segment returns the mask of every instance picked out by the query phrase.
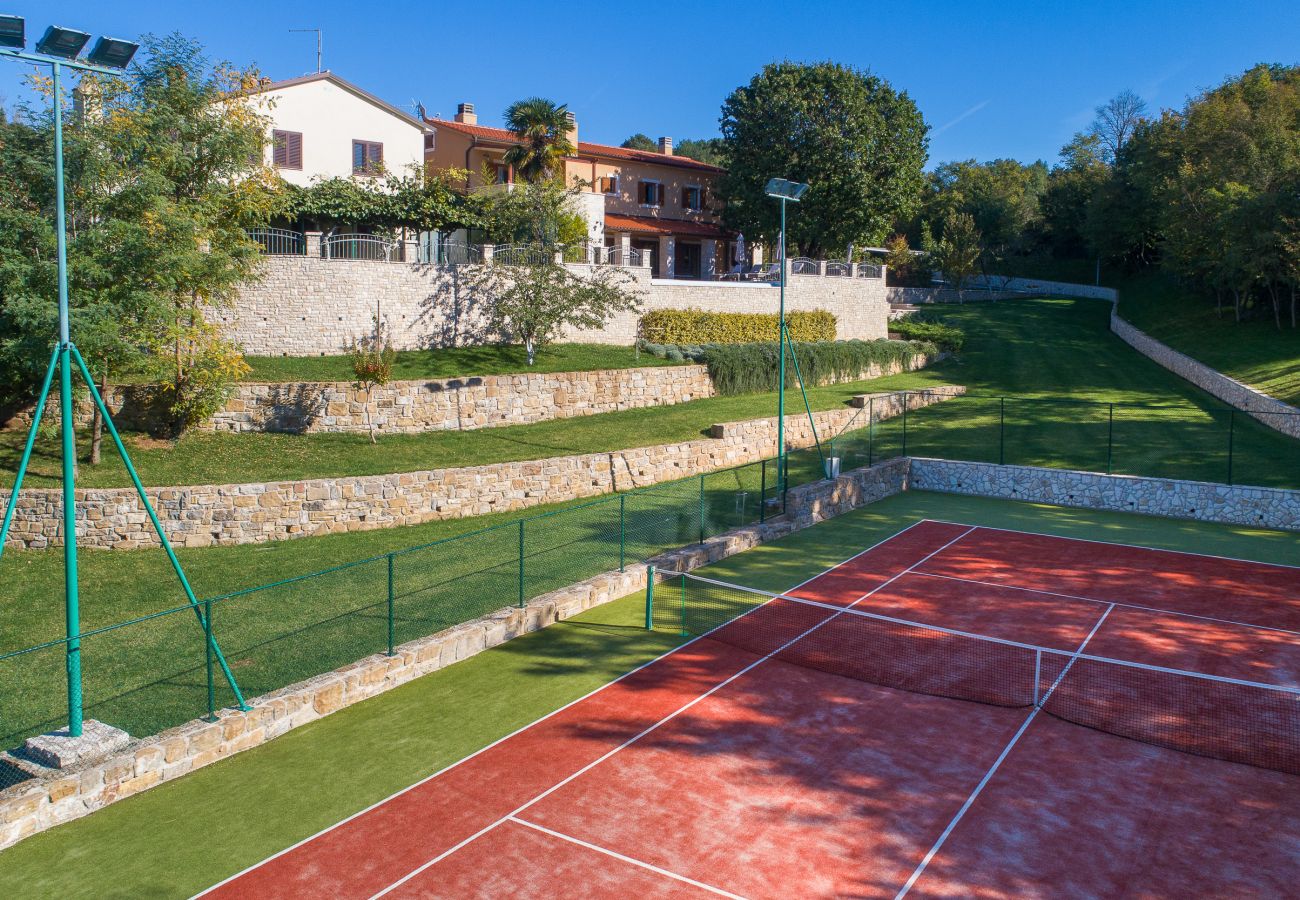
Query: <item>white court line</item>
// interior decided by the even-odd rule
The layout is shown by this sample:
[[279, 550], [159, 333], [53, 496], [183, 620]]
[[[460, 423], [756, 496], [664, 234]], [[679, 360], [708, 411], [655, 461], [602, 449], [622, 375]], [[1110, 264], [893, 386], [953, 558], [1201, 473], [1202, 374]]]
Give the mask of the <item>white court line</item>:
[[[707, 632], [676, 646], [583, 695], [503, 736], [468, 755], [323, 829], [232, 875], [194, 895], [194, 900], [207, 894], [278, 858], [287, 854], [409, 792], [488, 751], [507, 740], [535, 726], [667, 657], [684, 649], [707, 636]], [[843, 566], [926, 523], [951, 525], [957, 523], [943, 523], [921, 518], [910, 525], [841, 561], [789, 589], [794, 591]], [[748, 610], [738, 619], [754, 611]], [[959, 525], [966, 528], [974, 530], [972, 526]]]
[[522, 819], [515, 816], [509, 816], [508, 821], [527, 827], [556, 838], [603, 854], [680, 882], [691, 885], [711, 893], [737, 900], [746, 900], [743, 896], [726, 891], [643, 861], [554, 830], [533, 822]]
[[1102, 605], [1112, 605], [1125, 608], [1159, 613], [1176, 617], [1194, 619], [1254, 629], [1271, 631], [1300, 637], [1300, 631], [1216, 617], [1188, 613], [1157, 607], [1118, 601], [1105, 600], [1084, 596], [1007, 584], [917, 570], [914, 575], [949, 580], [958, 582], [1046, 595], [1059, 598], [1082, 601]]
[[[1300, 570], [1300, 565], [1283, 563], [1269, 562], [1217, 554], [1211, 554], [1130, 543], [1108, 541], [984, 525], [973, 526], [981, 530], [1014, 534], [1035, 536], [1115, 547], [1122, 547], [1171, 554], [1246, 563], [1259, 566]], [[932, 523], [964, 526], [968, 524], [938, 519], [923, 519]], [[1092, 510], [1081, 508], [1085, 511], [1090, 511], [1126, 514], [1121, 510]], [[1034, 503], [1037, 501], [1023, 501], [1011, 500], [1008, 502], [1025, 502]], [[1279, 529], [1260, 529], [1282, 533]], [[1234, 523], [1203, 523], [1229, 525]], [[1238, 527], [1248, 528], [1254, 526], [1240, 525]], [[1079, 508], [1060, 507], [1064, 509], [1081, 509]], [[1037, 504], [1051, 506], [1055, 504]], [[1143, 513], [1126, 513], [1140, 515]]]
[[997, 771], [1021, 737], [1068, 673], [1070, 669], [1114, 608], [1113, 605], [1103, 613], [1048, 691], [1027, 717], [956, 813], [933, 845], [895, 896], [895, 900], [902, 900], [912, 888], [958, 824]]
[[[958, 541], [974, 530], [974, 526], [861, 596], [851, 604], [822, 620], [691, 700], [627, 740], [540, 793], [514, 810], [421, 865], [387, 887], [371, 896], [370, 900], [377, 900], [511, 818], [516, 816], [670, 721], [792, 645], [842, 615], [844, 611], [850, 609]], [[765, 604], [755, 609], [765, 608]]]

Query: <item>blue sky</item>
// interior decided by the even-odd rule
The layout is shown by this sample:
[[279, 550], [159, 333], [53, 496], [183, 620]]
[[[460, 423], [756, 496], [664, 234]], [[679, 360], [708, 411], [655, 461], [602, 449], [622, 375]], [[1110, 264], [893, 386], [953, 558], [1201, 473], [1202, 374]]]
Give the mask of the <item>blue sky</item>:
[[[270, 77], [285, 78], [315, 70], [314, 34], [289, 34], [290, 27], [323, 27], [326, 67], [402, 107], [421, 100], [429, 112], [450, 116], [459, 100], [476, 103], [483, 123], [497, 123], [502, 109], [518, 97], [537, 94], [571, 105], [584, 139], [615, 144], [637, 131], [681, 139], [716, 135], [720, 101], [770, 60], [835, 60], [872, 71], [913, 96], [931, 127], [931, 164], [952, 159], [1009, 157], [1055, 161], [1058, 148], [1091, 120], [1093, 108], [1126, 87], [1137, 91], [1154, 107], [1178, 106], [1185, 97], [1259, 61], [1300, 63], [1300, 3], [1148, 0], [1088, 2], [771, 2], [756, 0], [632, 3], [533, 3], [339, 2], [324, 0], [280, 6], [265, 2], [35, 2], [8, 0], [4, 11], [27, 15], [29, 40], [51, 23], [122, 37], [178, 31], [200, 39], [214, 57], [257, 66]], [[18, 65], [0, 65], [0, 92], [9, 106], [25, 93]]]

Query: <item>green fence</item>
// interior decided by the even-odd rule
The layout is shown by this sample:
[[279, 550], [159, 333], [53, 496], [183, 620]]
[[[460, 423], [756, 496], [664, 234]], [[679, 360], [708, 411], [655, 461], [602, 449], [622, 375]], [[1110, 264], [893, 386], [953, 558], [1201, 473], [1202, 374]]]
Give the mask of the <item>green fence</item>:
[[[912, 405], [924, 392], [904, 392], [868, 406], [826, 444], [825, 456], [838, 458], [843, 471], [894, 456], [912, 456], [1043, 467], [1265, 487], [1300, 488], [1300, 443], [1232, 408], [1183, 404], [1126, 404], [1043, 398], [959, 396], [882, 419], [881, 410], [895, 404]], [[816, 471], [820, 464], [814, 449], [790, 452], [791, 483]]]
[[[201, 601], [206, 620], [246, 698], [255, 697], [411, 641], [598, 574], [749, 524], [781, 510], [784, 498], [776, 460], [765, 461], [603, 497], [552, 512]], [[847, 471], [901, 454], [1267, 486], [1300, 488], [1300, 444], [1238, 412], [1215, 407], [1094, 403], [1039, 399], [962, 396], [886, 418], [880, 414], [889, 407], [919, 402], [915, 393], [871, 403], [835, 436], [823, 435], [823, 445], [787, 453], [787, 487], [824, 479], [830, 462]], [[234, 704], [233, 694], [209, 652], [210, 642], [187, 604], [82, 633], [86, 714], [143, 736]], [[0, 646], [0, 747], [14, 746], [26, 736], [66, 725], [65, 639], [31, 646]], [[16, 633], [30, 640], [32, 632], [14, 626], [15, 617], [30, 622], [37, 612], [9, 611], [0, 640]]]
[[[479, 617], [582, 580], [780, 513], [783, 498], [775, 460], [764, 461], [611, 495], [552, 512], [300, 576], [201, 600], [206, 619], [245, 697], [254, 697]], [[234, 696], [209, 650], [205, 631], [188, 604], [82, 633], [86, 714], [143, 736], [234, 704]], [[65, 666], [66, 639], [0, 653], [0, 747], [14, 746], [26, 736], [66, 725]]]

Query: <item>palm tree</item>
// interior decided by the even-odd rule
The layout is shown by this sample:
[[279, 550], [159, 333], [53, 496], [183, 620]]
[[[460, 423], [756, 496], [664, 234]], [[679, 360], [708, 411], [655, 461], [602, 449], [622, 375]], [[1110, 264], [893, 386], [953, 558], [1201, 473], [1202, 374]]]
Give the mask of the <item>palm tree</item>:
[[522, 181], [536, 183], [549, 180], [559, 172], [563, 158], [577, 151], [569, 137], [570, 123], [567, 116], [567, 107], [538, 96], [513, 102], [505, 112], [504, 116], [507, 127], [521, 143], [509, 148], [503, 160], [513, 168]]

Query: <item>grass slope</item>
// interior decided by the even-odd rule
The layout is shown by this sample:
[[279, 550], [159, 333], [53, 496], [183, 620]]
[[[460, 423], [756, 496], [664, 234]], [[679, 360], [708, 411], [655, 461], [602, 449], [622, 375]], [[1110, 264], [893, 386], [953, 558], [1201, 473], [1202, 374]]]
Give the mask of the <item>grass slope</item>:
[[[512, 642], [297, 730], [273, 742], [27, 840], [0, 855], [0, 896], [121, 897], [183, 897], [191, 894], [387, 796], [603, 684], [669, 648], [676, 638], [640, 629], [641, 598], [634, 595]], [[912, 493], [889, 499], [709, 567], [713, 576], [772, 590], [784, 590], [924, 517], [1294, 564], [1300, 561], [1300, 541], [1296, 535], [964, 497]]]
[[1152, 275], [1127, 281], [1121, 288], [1120, 312], [1123, 317], [1155, 338], [1213, 368], [1288, 403], [1300, 406], [1300, 329], [1291, 329], [1285, 307], [1281, 331], [1274, 326], [1270, 311], [1262, 317], [1238, 324], [1234, 322], [1230, 305], [1220, 316], [1210, 300], [1183, 289], [1167, 277]]
[[[1108, 331], [1108, 304], [1099, 301], [1055, 299], [943, 306], [942, 315], [969, 333], [963, 354], [921, 372], [809, 390], [809, 401], [815, 410], [840, 408], [855, 392], [920, 388], [941, 383], [964, 383], [973, 396], [1008, 396], [1069, 399], [1124, 404], [1191, 404], [1204, 411], [1185, 415], [1196, 435], [1184, 442], [1166, 427], [1176, 414], [1121, 413], [1117, 440], [1123, 441], [1145, 417], [1147, 431], [1127, 440], [1142, 447], [1122, 472], [1223, 480], [1226, 474], [1227, 420], [1205, 412], [1223, 405], [1129, 348]], [[225, 483], [374, 474], [618, 450], [698, 438], [712, 423], [769, 416], [775, 408], [775, 394], [755, 394], [494, 429], [385, 436], [374, 446], [364, 434], [190, 434], [173, 447], [133, 436], [132, 455], [146, 485]], [[1291, 477], [1271, 459], [1299, 461], [1297, 445], [1243, 419], [1238, 425], [1242, 469], [1253, 483], [1272, 484]], [[958, 428], [952, 453], [986, 438], [997, 414], [972, 402], [927, 412], [947, 430]], [[1037, 464], [1105, 468], [1093, 457], [1076, 457], [1072, 451], [1080, 437], [1046, 429], [1039, 437], [1040, 447], [1017, 461]], [[50, 486], [58, 484], [57, 443], [52, 436], [40, 443], [27, 485]], [[100, 467], [83, 466], [79, 482], [85, 486], [116, 487], [130, 484], [110, 447]], [[0, 434], [0, 469], [9, 474], [16, 466], [24, 434], [12, 431]], [[1087, 443], [1105, 445], [1104, 410], [1092, 410]], [[1161, 461], [1161, 445], [1190, 448], [1162, 468], [1140, 471], [1151, 460]], [[1024, 412], [1020, 432], [1029, 439], [1031, 412]], [[802, 404], [796, 394], [786, 408], [797, 412]], [[1074, 413], [1061, 407], [1051, 415], [1067, 419]]]

